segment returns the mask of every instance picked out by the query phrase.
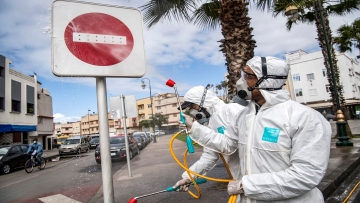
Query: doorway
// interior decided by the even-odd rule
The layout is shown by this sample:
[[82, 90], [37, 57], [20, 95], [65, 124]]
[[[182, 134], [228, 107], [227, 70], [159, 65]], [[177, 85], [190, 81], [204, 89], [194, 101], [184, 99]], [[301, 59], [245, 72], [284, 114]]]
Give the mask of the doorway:
[[21, 133], [23, 134], [23, 144], [29, 144], [28, 139], [28, 133], [26, 132]]

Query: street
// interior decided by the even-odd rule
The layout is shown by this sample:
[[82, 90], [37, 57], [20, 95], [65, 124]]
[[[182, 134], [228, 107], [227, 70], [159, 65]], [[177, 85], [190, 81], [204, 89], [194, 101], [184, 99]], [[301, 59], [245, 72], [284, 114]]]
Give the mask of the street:
[[[38, 199], [58, 194], [63, 195], [77, 201], [69, 201], [72, 202], [88, 202], [98, 190], [102, 186], [101, 165], [96, 163], [94, 157], [94, 150], [92, 150], [88, 153], [81, 154], [81, 157], [69, 156], [66, 158], [62, 158], [57, 162], [47, 162], [46, 168], [42, 170], [35, 168], [33, 172], [28, 174], [24, 169], [20, 169], [9, 174], [0, 176], [0, 202], [14, 202], [18, 203], [23, 202], [52, 202], [44, 199], [41, 201]], [[112, 163], [112, 168], [113, 174], [126, 164], [126, 160]]]

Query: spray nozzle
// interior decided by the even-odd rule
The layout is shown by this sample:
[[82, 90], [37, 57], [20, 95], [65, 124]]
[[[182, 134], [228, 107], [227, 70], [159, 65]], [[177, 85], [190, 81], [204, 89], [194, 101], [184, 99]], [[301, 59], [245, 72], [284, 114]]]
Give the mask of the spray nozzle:
[[166, 83], [167, 86], [172, 87], [176, 84], [175, 83], [173, 80], [169, 79]]

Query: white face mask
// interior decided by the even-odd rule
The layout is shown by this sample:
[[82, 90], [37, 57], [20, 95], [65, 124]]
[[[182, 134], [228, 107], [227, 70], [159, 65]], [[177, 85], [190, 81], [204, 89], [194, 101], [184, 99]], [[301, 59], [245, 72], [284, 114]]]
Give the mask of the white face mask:
[[251, 91], [248, 90], [248, 86], [249, 87], [243, 77], [241, 77], [237, 82], [236, 84], [236, 88], [238, 92], [238, 96], [243, 99], [247, 100], [251, 100], [251, 95], [252, 95]]

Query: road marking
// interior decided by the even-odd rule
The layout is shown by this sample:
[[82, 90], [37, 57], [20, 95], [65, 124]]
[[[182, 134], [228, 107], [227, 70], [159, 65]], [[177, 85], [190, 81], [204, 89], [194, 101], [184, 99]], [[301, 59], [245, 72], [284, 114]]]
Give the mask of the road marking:
[[142, 177], [142, 174], [137, 174], [135, 175], [131, 176], [133, 177], [125, 176], [121, 176], [116, 180], [118, 181], [131, 179], [135, 178]]
[[35, 175], [33, 176], [32, 176], [28, 178], [24, 179], [14, 182], [11, 183], [7, 185], [0, 187], [0, 189], [11, 186], [12, 185], [25, 181], [36, 177], [40, 175]]
[[55, 195], [49, 196], [41, 198], [39, 198], [39, 200], [45, 203], [57, 203], [61, 202], [72, 203], [82, 203], [78, 201], [65, 196], [61, 194], [57, 194]]

